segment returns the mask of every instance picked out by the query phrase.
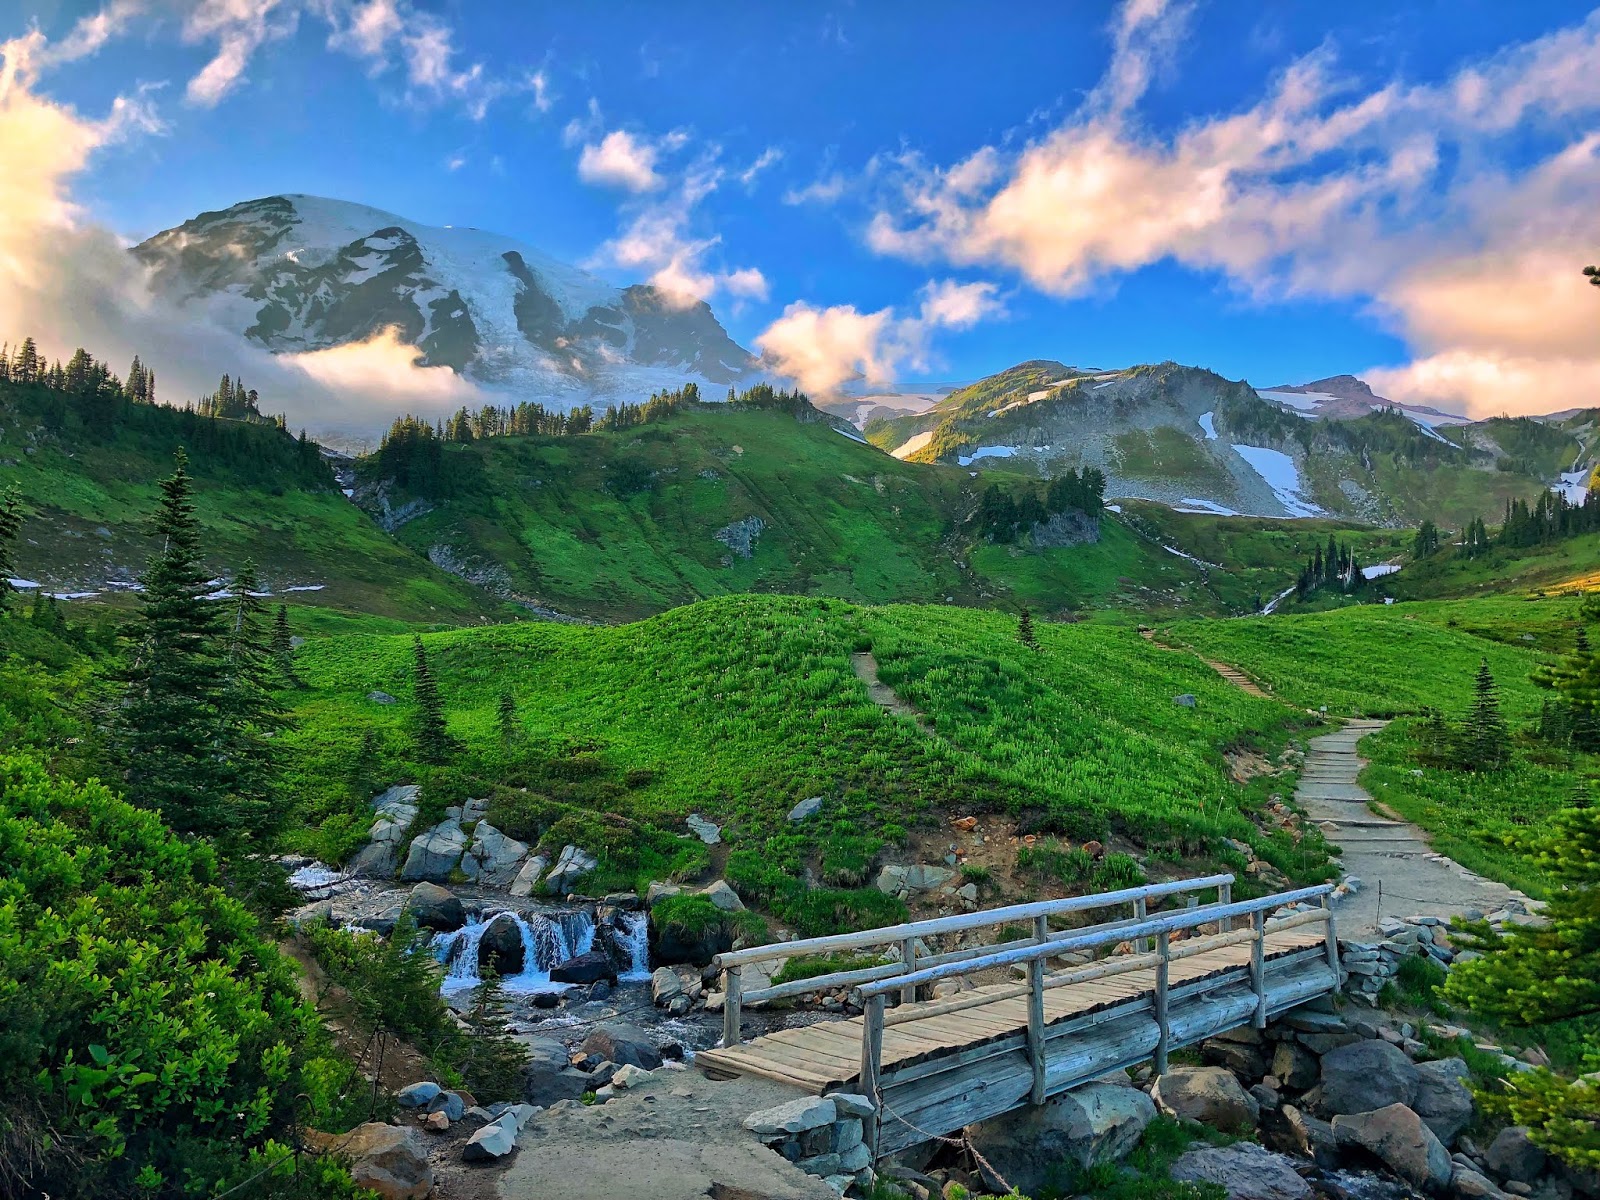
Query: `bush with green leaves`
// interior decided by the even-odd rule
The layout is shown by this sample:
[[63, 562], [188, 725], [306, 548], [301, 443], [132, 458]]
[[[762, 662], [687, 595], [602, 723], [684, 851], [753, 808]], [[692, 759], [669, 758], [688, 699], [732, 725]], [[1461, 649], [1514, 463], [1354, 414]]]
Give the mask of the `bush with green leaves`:
[[[224, 1190], [275, 1163], [292, 1168], [294, 1127], [346, 1128], [362, 1115], [351, 1106], [349, 1066], [333, 1057], [314, 1012], [301, 1001], [293, 970], [242, 904], [224, 894], [211, 848], [175, 837], [153, 813], [136, 809], [97, 783], [78, 785], [55, 778], [32, 756], [0, 757], [0, 1192], [38, 1190], [59, 1198], [141, 1193], [157, 1196]], [[271, 1173], [238, 1194], [266, 1195], [277, 1186]]]

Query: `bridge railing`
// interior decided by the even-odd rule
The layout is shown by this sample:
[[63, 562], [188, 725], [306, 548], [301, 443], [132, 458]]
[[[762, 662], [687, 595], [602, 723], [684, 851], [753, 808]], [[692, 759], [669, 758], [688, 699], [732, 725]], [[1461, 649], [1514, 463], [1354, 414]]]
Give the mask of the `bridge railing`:
[[[927, 965], [916, 971], [893, 979], [870, 981], [858, 987], [865, 1005], [859, 1092], [876, 1098], [880, 1078], [883, 1034], [887, 1027], [1026, 996], [1028, 1000], [1027, 1049], [1032, 1070], [1031, 1102], [1039, 1104], [1045, 1100], [1045, 1048], [1044, 993], [1048, 990], [1154, 967], [1153, 1010], [1159, 1034], [1153, 1063], [1158, 1074], [1166, 1072], [1170, 1035], [1167, 1006], [1170, 963], [1233, 945], [1251, 945], [1249, 973], [1256, 1001], [1251, 1024], [1264, 1029], [1269, 1011], [1265, 979], [1265, 941], [1269, 935], [1308, 924], [1325, 923], [1325, 951], [1336, 981], [1339, 976], [1339, 957], [1330, 899], [1332, 885], [1324, 884], [1241, 902], [1217, 903], [1143, 921], [1098, 926], [1051, 939], [1046, 943], [1017, 944], [963, 961]], [[1015, 987], [887, 1012], [888, 993], [986, 970], [1025, 964], [1028, 981]], [[1045, 960], [1064, 953], [1092, 949], [1131, 940], [1136, 952], [1061, 971], [1046, 974]], [[1217, 922], [1220, 933], [1172, 944], [1172, 935]], [[1269, 910], [1313, 901], [1320, 906], [1268, 919]], [[1227, 925], [1237, 918], [1249, 918], [1250, 928], [1234, 931]], [[1140, 950], [1146, 939], [1154, 939], [1155, 951]]]
[[[885, 991], [899, 989], [903, 1003], [913, 1002], [922, 970], [978, 961], [996, 949], [995, 944], [918, 957], [917, 941], [929, 937], [1021, 922], [1032, 924], [1032, 936], [1000, 944], [1011, 950], [1045, 947], [1042, 959], [1069, 952], [1064, 943], [1080, 934], [1078, 930], [1051, 931], [1049, 918], [1129, 905], [1131, 916], [1125, 920], [1094, 925], [1097, 930], [1125, 930], [1136, 939], [1135, 950], [1145, 950], [1144, 937], [1133, 932], [1135, 926], [1146, 920], [1151, 903], [1183, 894], [1191, 912], [1198, 911], [1199, 893], [1215, 889], [1222, 906], [1231, 901], [1233, 874], [1218, 874], [1062, 899], [1033, 902], [849, 933], [771, 944], [721, 954], [712, 959], [723, 980], [724, 1048], [740, 1044], [741, 1005], [787, 998], [832, 988], [882, 984]], [[867, 950], [898, 944], [900, 961], [840, 971], [744, 992], [741, 974], [743, 964], [780, 958], [786, 959]], [[1223, 932], [1228, 931], [1231, 918], [1212, 915]]]

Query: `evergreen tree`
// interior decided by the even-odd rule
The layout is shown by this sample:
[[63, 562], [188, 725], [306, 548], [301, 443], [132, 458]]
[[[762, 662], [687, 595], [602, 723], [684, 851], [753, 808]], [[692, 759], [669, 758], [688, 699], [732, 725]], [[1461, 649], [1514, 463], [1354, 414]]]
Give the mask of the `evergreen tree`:
[[24, 384], [42, 381], [44, 363], [38, 353], [37, 346], [33, 338], [28, 335], [19, 347], [12, 361], [11, 376], [13, 381]]
[[509, 745], [515, 741], [520, 731], [520, 727], [514, 698], [510, 691], [502, 691], [499, 698], [497, 716], [500, 737], [503, 745]]
[[294, 687], [303, 686], [294, 668], [294, 646], [285, 604], [280, 604], [274, 616], [271, 639], [271, 654], [283, 684]]
[[[1527, 849], [1535, 851], [1538, 864], [1568, 885], [1552, 892], [1543, 914], [1547, 925], [1512, 927], [1503, 937], [1482, 921], [1454, 935], [1462, 946], [1480, 952], [1482, 957], [1456, 963], [1445, 985], [1446, 997], [1477, 1016], [1525, 1028], [1543, 1028], [1554, 1022], [1593, 1018], [1600, 1013], [1600, 810], [1584, 807], [1559, 812], [1551, 820], [1552, 827]], [[1480, 1095], [1490, 1115], [1507, 1124], [1526, 1125], [1534, 1142], [1573, 1167], [1600, 1168], [1600, 1144], [1594, 1132], [1594, 1116], [1600, 1109], [1600, 1085], [1592, 1075], [1571, 1082], [1544, 1070], [1516, 1075], [1516, 1086]]]
[[1486, 659], [1481, 659], [1474, 681], [1474, 698], [1462, 731], [1461, 750], [1462, 765], [1473, 771], [1493, 771], [1502, 769], [1509, 763], [1510, 753], [1507, 728], [1499, 707], [1498, 690]]
[[1436, 524], [1431, 520], [1423, 520], [1413, 541], [1412, 553], [1414, 558], [1421, 559], [1429, 556], [1438, 551], [1440, 543], [1440, 535]]
[[1037, 641], [1030, 610], [1026, 607], [1022, 607], [1019, 616], [1017, 636], [1019, 641], [1025, 646], [1035, 650], [1040, 649]]
[[20, 490], [14, 485], [9, 485], [0, 496], [0, 604], [14, 590], [11, 580], [15, 573], [13, 549], [20, 530], [23, 514], [23, 504]]
[[1580, 714], [1591, 719], [1600, 715], [1600, 657], [1592, 649], [1585, 631], [1580, 627], [1576, 636], [1574, 650], [1557, 665], [1540, 667], [1533, 675], [1535, 683], [1556, 690], [1569, 705]]
[[213, 587], [202, 560], [199, 525], [192, 502], [186, 455], [180, 448], [175, 473], [160, 484], [161, 500], [153, 531], [161, 548], [141, 578], [140, 608], [123, 701], [115, 717], [114, 739], [130, 801], [161, 810], [165, 822], [180, 832], [206, 836], [231, 834], [236, 821], [226, 793], [227, 775], [216, 755], [222, 692], [227, 678], [223, 648], [226, 629], [222, 607], [208, 596]]
[[228, 621], [224, 644], [225, 676], [219, 699], [218, 759], [227, 772], [227, 784], [234, 803], [236, 832], [259, 839], [271, 824], [277, 769], [272, 739], [286, 724], [286, 714], [273, 695], [277, 669], [254, 563], [247, 561], [235, 575], [228, 603]]
[[417, 707], [416, 751], [419, 761], [435, 765], [444, 763], [448, 758], [454, 743], [447, 732], [444, 705], [428, 662], [421, 636], [414, 636], [414, 696]]

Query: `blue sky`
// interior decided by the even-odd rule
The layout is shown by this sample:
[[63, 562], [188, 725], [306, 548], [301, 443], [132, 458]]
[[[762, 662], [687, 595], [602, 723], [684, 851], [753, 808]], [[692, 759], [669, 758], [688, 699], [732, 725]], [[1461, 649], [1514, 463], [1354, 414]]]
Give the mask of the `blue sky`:
[[[651, 277], [706, 297], [735, 337], [818, 389], [854, 375], [906, 383], [973, 378], [1035, 356], [1104, 367], [1171, 358], [1267, 385], [1371, 368], [1396, 397], [1485, 411], [1567, 407], [1600, 390], [1600, 312], [1587, 312], [1579, 268], [1600, 256], [1599, 75], [1600, 19], [1578, 4], [1475, 0], [1381, 3], [957, 3], [525, 5], [376, 0], [117, 0], [107, 4], [3, 2], [0, 31], [31, 95], [103, 130], [92, 150], [48, 179], [78, 219], [137, 237], [254, 195], [299, 191], [356, 200], [429, 223], [477, 226], [515, 236], [623, 283]], [[107, 135], [108, 113], [137, 114]]]

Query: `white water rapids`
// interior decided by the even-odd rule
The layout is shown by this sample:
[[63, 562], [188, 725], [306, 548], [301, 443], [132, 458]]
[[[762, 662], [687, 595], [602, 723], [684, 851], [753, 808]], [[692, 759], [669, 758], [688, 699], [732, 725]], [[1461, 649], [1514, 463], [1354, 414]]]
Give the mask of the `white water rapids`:
[[[466, 926], [435, 940], [436, 957], [448, 968], [440, 989], [446, 993], [469, 989], [481, 983], [479, 971], [479, 944], [488, 925], [499, 916], [507, 915], [518, 927], [523, 945], [523, 969], [519, 974], [502, 977], [499, 986], [508, 993], [526, 994], [564, 991], [572, 985], [551, 981], [550, 970], [557, 965], [594, 949], [597, 929], [593, 916], [585, 910], [523, 917], [515, 913], [486, 912], [471, 918]], [[623, 912], [613, 936], [617, 948], [627, 953], [629, 965], [618, 973], [621, 980], [642, 981], [650, 979], [647, 915], [637, 912]]]

